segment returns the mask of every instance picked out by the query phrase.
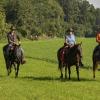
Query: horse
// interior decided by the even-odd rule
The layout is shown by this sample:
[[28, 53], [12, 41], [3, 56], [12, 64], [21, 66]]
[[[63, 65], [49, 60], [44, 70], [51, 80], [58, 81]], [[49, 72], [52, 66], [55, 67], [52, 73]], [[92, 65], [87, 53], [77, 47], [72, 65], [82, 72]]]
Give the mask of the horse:
[[15, 78], [17, 78], [18, 77], [19, 67], [21, 63], [22, 59], [22, 52], [20, 46], [21, 45], [15, 45], [13, 50], [11, 50], [9, 51], [8, 47], [9, 49], [9, 45], [8, 44], [4, 46], [3, 49], [3, 53], [6, 65], [6, 70], [7, 68], [8, 77], [10, 75], [12, 66], [14, 67], [15, 71]]
[[[58, 63], [58, 67], [60, 70], [61, 74], [60, 78], [63, 78], [63, 69], [65, 66], [65, 78], [67, 78], [67, 69], [68, 67], [69, 79], [70, 81], [71, 68], [70, 70], [71, 66], [75, 65], [76, 67], [77, 75], [78, 81], [79, 79], [79, 68], [82, 61], [81, 62], [82, 58], [82, 49], [81, 44], [83, 43], [77, 43], [79, 44], [75, 44], [73, 47], [69, 48], [71, 47], [61, 47], [57, 52]], [[63, 52], [64, 50], [64, 54], [61, 53], [63, 53]], [[63, 55], [63, 57], [61, 56]]]
[[94, 48], [92, 57], [93, 67], [93, 78], [95, 78], [95, 72], [98, 66], [99, 63], [100, 65], [100, 44], [98, 45]]

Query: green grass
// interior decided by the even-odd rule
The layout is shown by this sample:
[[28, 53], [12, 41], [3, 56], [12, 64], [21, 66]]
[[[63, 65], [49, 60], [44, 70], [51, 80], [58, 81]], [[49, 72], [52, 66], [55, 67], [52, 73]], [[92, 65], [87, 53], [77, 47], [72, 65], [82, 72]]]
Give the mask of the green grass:
[[16, 80], [14, 77], [15, 77], [14, 73], [14, 69], [12, 69], [12, 72], [10, 76], [7, 76], [4, 60], [2, 52], [2, 47], [6, 44], [3, 42], [4, 43], [0, 43], [0, 100], [100, 100], [100, 72], [98, 71], [96, 71], [96, 78], [94, 81], [93, 77], [91, 67], [92, 69], [92, 53], [95, 46], [97, 45], [94, 38], [78, 38], [77, 41], [80, 42], [82, 41], [83, 55], [83, 62], [85, 66], [85, 68], [84, 69], [80, 69], [80, 77], [81, 81], [77, 81], [77, 77], [75, 67], [73, 66], [71, 70], [72, 70], [71, 77], [72, 78], [69, 82], [69, 80], [61, 80], [59, 79], [60, 73], [58, 69], [58, 67], [56, 53], [59, 47], [60, 48], [63, 44], [64, 40], [62, 39], [43, 40], [37, 41], [24, 41], [22, 42], [22, 46], [24, 49], [27, 62], [25, 65], [21, 65], [20, 67], [19, 76]]

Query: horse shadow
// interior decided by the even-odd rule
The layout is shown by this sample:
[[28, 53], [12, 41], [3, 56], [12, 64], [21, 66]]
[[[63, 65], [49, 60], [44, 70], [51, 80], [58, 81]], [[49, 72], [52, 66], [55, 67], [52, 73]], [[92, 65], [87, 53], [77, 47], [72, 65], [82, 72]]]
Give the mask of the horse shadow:
[[59, 78], [55, 78], [48, 76], [41, 77], [40, 75], [40, 77], [30, 76], [26, 76], [24, 77], [19, 77], [22, 79], [30, 80], [34, 81], [32, 80], [39, 81], [54, 81], [52, 80], [57, 81], [59, 80]]
[[77, 78], [72, 77], [71, 80], [63, 78], [64, 79], [62, 79], [58, 77], [54, 78], [54, 77], [47, 76], [41, 77], [42, 76], [37, 77], [33, 76], [26, 76], [24, 77], [20, 77], [21, 79], [33, 81], [54, 81], [67, 82], [85, 82], [94, 81], [98, 81], [96, 80], [95, 80], [91, 78], [92, 79], [84, 78], [80, 78], [80, 81], [77, 80]]

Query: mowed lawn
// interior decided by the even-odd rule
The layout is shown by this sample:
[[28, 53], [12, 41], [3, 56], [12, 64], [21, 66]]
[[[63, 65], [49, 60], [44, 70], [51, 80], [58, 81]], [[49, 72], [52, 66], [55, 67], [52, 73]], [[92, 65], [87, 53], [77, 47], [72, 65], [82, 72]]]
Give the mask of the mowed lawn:
[[16, 80], [15, 77], [14, 70], [12, 67], [12, 72], [10, 76], [7, 76], [7, 74], [4, 60], [2, 52], [2, 48], [5, 44], [4, 42], [0, 43], [0, 100], [100, 100], [100, 71], [97, 70], [96, 73], [96, 79], [93, 79], [92, 70], [92, 55], [94, 47], [97, 45], [95, 39], [93, 38], [79, 38], [78, 37], [77, 42], [81, 42], [82, 40], [83, 56], [83, 62], [85, 66], [84, 68], [80, 68], [80, 77], [81, 81], [77, 81], [77, 78], [75, 66], [74, 66], [70, 69], [72, 70], [71, 74], [71, 78], [70, 82], [69, 80], [62, 79], [64, 80], [60, 80], [60, 72], [58, 69], [57, 58], [56, 54], [59, 47], [60, 48], [63, 44], [64, 40], [62, 39], [57, 39], [44, 40], [34, 41], [30, 41], [26, 40], [22, 41], [22, 46], [24, 49], [27, 62], [25, 65], [21, 65], [20, 68], [19, 72], [19, 76]]

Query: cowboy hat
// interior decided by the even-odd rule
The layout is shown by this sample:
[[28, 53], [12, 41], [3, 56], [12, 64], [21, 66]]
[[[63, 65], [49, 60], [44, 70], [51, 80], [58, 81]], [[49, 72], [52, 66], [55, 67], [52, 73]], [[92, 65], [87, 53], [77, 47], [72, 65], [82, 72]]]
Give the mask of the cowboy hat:
[[73, 32], [75, 31], [71, 28], [70, 28], [66, 31], [69, 32]]
[[13, 26], [12, 25], [10, 29], [12, 30], [16, 30], [17, 29]]

